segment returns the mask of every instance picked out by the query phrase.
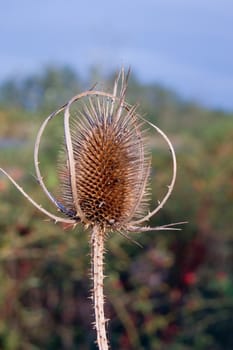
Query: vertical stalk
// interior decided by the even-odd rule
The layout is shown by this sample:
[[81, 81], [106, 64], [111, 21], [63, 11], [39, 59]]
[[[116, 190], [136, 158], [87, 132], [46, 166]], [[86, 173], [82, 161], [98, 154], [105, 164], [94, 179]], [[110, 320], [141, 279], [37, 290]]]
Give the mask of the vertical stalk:
[[93, 296], [95, 319], [95, 324], [97, 335], [97, 341], [99, 350], [109, 350], [106, 332], [106, 326], [105, 328], [106, 321], [104, 313], [104, 301], [103, 284], [104, 276], [103, 272], [104, 244], [104, 231], [98, 226], [94, 226], [93, 228], [91, 240], [91, 247], [92, 255], [91, 259], [92, 263], [92, 271], [93, 285], [94, 283], [93, 290]]

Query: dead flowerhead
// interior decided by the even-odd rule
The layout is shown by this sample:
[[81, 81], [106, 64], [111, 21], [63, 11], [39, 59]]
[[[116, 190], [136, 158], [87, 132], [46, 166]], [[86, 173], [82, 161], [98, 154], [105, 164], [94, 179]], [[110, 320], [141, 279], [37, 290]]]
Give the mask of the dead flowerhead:
[[[54, 215], [37, 204], [4, 170], [0, 169], [13, 183], [21, 192], [31, 202], [40, 210], [56, 222], [69, 223], [75, 225], [81, 222], [87, 227], [97, 225], [104, 229], [125, 232], [139, 232], [157, 230], [175, 229], [174, 224], [170, 224], [158, 227], [142, 227], [142, 223], [146, 222], [162, 208], [173, 190], [176, 176], [176, 159], [173, 147], [169, 139], [158, 127], [141, 117], [137, 112], [137, 108], [128, 104], [125, 100], [129, 72], [126, 77], [122, 68], [114, 84], [113, 94], [101, 91], [89, 90], [74, 97], [66, 104], [50, 115], [44, 122], [39, 130], [35, 143], [34, 154], [35, 168], [38, 182], [48, 197], [67, 218]], [[155, 129], [164, 139], [167, 143], [172, 155], [173, 167], [173, 176], [167, 192], [163, 200], [159, 201], [156, 208], [143, 217], [148, 201], [148, 182], [150, 171], [150, 156], [146, 146], [145, 132], [142, 127], [146, 124]], [[64, 135], [66, 160], [59, 167], [59, 176], [61, 184], [61, 193], [58, 201], [48, 190], [43, 180], [39, 167], [38, 154], [42, 135], [49, 121], [64, 110]], [[85, 100], [82, 104], [82, 110], [77, 111], [71, 120], [70, 108], [77, 100]]]

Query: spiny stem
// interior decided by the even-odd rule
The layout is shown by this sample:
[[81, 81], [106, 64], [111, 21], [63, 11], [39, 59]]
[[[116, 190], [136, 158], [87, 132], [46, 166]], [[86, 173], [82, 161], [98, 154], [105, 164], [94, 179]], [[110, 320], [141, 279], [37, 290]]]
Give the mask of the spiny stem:
[[94, 226], [93, 228], [91, 240], [91, 247], [92, 255], [91, 259], [92, 263], [92, 275], [94, 287], [93, 288], [93, 295], [95, 318], [95, 324], [97, 335], [97, 342], [100, 350], [109, 350], [106, 332], [106, 326], [105, 328], [106, 320], [104, 314], [104, 305], [103, 282], [104, 278], [103, 269], [104, 247], [104, 233], [102, 229], [98, 226]]

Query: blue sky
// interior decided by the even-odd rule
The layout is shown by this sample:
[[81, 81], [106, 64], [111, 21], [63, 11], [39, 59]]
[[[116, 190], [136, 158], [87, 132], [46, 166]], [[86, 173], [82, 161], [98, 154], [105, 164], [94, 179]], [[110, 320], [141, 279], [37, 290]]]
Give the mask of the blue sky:
[[125, 65], [131, 65], [132, 70], [142, 81], [149, 82], [157, 81], [177, 91], [181, 96], [193, 99], [207, 106], [233, 110], [233, 0], [153, 0], [135, 1], [119, 0], [115, 1], [105, 0], [86, 1], [70, 0], [10, 0], [6, 1], [2, 0], [0, 14], [0, 81], [15, 74], [21, 76], [25, 74], [41, 70], [43, 66], [50, 64], [69, 64], [79, 72], [85, 75], [89, 67], [98, 64], [104, 71]]

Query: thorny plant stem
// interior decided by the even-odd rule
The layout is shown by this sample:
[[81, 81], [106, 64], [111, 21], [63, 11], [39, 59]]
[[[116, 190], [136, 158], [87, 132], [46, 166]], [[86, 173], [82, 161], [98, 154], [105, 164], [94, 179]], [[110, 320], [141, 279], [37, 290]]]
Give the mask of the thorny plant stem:
[[103, 284], [104, 276], [103, 272], [104, 244], [104, 233], [102, 229], [98, 226], [94, 226], [92, 231], [91, 244], [92, 258], [91, 256], [92, 266], [93, 290], [93, 295], [95, 318], [95, 324], [97, 335], [97, 341], [99, 350], [109, 350], [108, 343], [106, 332], [106, 320], [104, 314], [104, 303]]

